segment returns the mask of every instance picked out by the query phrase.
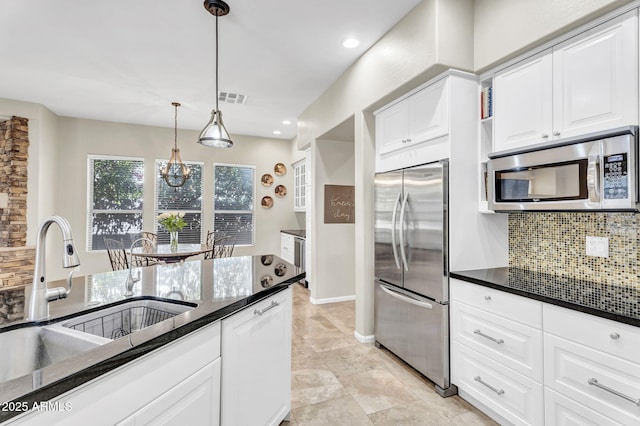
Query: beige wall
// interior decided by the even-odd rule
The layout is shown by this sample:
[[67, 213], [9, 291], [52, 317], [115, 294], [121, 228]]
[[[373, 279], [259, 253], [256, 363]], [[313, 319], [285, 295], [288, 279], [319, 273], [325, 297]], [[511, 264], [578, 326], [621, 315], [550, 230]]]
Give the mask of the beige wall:
[[579, 26], [620, 6], [633, 2], [633, 0], [517, 0], [475, 0], [474, 29], [474, 70], [481, 72]]
[[[0, 116], [16, 115], [29, 118], [30, 147], [29, 151], [28, 218], [27, 244], [34, 244], [37, 229], [44, 217], [54, 214], [67, 218], [71, 225], [81, 261], [78, 276], [111, 269], [105, 252], [86, 253], [87, 217], [87, 156], [91, 154], [142, 157], [145, 161], [144, 230], [152, 230], [154, 226], [154, 197], [155, 159], [168, 159], [173, 143], [173, 129], [80, 119], [57, 116], [41, 105], [0, 99]], [[302, 227], [293, 210], [292, 141], [242, 136], [234, 136], [235, 147], [229, 150], [206, 148], [196, 143], [197, 131], [178, 130], [178, 142], [183, 160], [204, 162], [204, 201], [203, 233], [212, 222], [213, 162], [256, 165], [256, 220], [255, 247], [237, 247], [234, 254], [280, 253], [280, 230]], [[68, 272], [61, 268], [60, 238], [58, 231], [52, 226], [47, 239], [47, 278], [51, 280], [64, 278]], [[272, 173], [276, 184], [283, 184], [290, 190], [285, 198], [276, 198], [271, 187], [263, 187], [258, 180], [263, 173]], [[258, 202], [264, 195], [271, 195], [275, 201], [273, 208], [265, 211]], [[278, 161], [288, 165], [287, 175], [279, 177], [273, 174], [273, 167]]]

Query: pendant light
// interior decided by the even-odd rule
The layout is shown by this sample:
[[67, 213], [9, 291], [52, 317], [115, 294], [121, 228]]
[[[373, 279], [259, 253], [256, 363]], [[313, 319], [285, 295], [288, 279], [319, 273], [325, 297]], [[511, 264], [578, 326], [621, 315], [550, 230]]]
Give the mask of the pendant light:
[[191, 170], [183, 163], [180, 155], [180, 151], [177, 147], [177, 108], [182, 105], [177, 102], [171, 102], [175, 109], [174, 120], [174, 147], [172, 151], [170, 159], [164, 168], [160, 172], [161, 177], [163, 178], [168, 186], [175, 188], [182, 187], [190, 176]]
[[200, 134], [198, 143], [206, 146], [218, 148], [231, 148], [233, 144], [222, 120], [222, 114], [218, 107], [218, 17], [223, 16], [228, 14], [230, 10], [229, 6], [222, 0], [205, 0], [204, 5], [205, 9], [215, 16], [215, 31], [216, 35], [215, 44], [215, 94], [216, 98], [215, 109], [212, 111], [210, 120]]

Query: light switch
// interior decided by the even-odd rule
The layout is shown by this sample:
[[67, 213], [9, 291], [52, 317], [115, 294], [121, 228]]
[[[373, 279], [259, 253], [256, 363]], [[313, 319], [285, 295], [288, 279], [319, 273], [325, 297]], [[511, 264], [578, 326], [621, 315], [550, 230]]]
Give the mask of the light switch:
[[607, 237], [602, 237], [586, 236], [586, 255], [589, 256], [604, 257], [608, 257], [609, 254], [608, 239]]

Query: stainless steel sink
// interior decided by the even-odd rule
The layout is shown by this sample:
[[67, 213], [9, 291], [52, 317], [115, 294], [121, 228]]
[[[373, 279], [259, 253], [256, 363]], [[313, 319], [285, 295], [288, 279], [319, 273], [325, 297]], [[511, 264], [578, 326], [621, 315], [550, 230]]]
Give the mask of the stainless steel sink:
[[109, 339], [116, 339], [170, 318], [194, 308], [196, 304], [186, 305], [165, 301], [151, 300], [140, 300], [128, 302], [77, 317], [62, 323], [62, 326]]
[[46, 326], [44, 327], [29, 327], [0, 333], [0, 382], [4, 382], [33, 372], [37, 370], [75, 355], [89, 350], [110, 341], [92, 336], [82, 336], [64, 329], [57, 329], [53, 327]]

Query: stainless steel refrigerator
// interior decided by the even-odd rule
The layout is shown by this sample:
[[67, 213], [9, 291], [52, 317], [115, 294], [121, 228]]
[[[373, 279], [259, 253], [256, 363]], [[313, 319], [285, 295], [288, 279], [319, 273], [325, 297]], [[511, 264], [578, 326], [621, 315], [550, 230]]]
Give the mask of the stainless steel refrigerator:
[[456, 387], [450, 384], [449, 363], [449, 304], [448, 235], [448, 161], [444, 160], [410, 168], [376, 174], [375, 181], [375, 331], [376, 345], [383, 346], [435, 383], [436, 389], [441, 396], [447, 396], [457, 393]]

